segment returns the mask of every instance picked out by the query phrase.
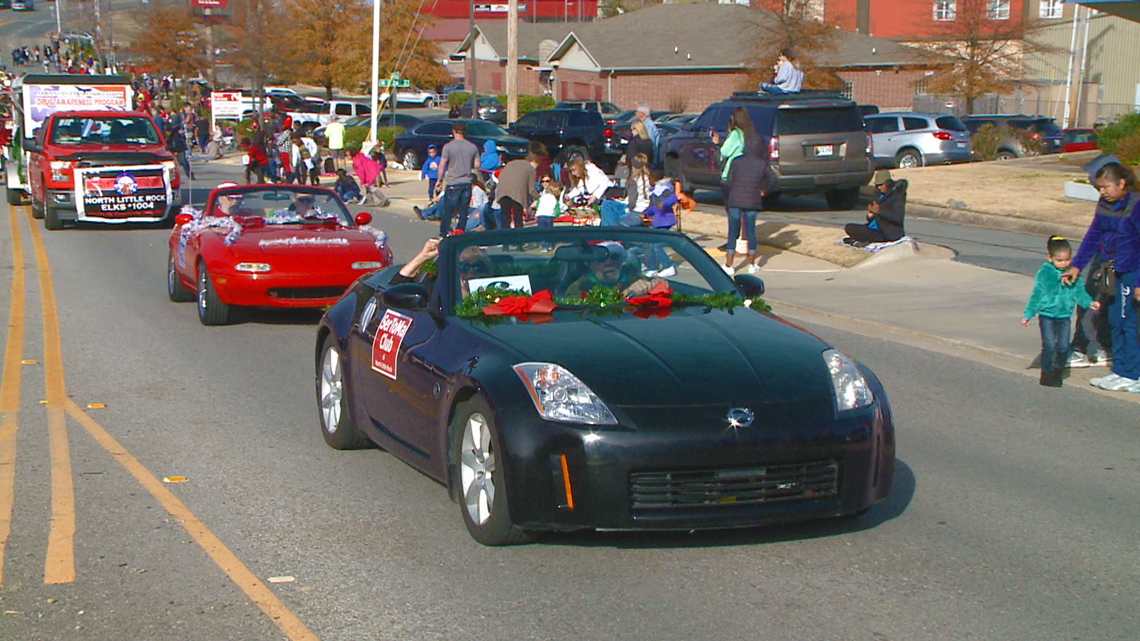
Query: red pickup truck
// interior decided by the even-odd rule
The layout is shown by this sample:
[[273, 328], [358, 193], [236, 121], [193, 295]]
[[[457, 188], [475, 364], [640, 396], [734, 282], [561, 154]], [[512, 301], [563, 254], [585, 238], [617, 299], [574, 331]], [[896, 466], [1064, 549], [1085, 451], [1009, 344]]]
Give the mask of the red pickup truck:
[[46, 229], [61, 229], [66, 223], [79, 222], [123, 223], [128, 222], [158, 222], [172, 219], [181, 200], [179, 176], [173, 154], [165, 148], [164, 141], [154, 121], [142, 111], [64, 111], [51, 114], [37, 131], [34, 140], [24, 145], [28, 155], [27, 176], [33, 216], [44, 219]]

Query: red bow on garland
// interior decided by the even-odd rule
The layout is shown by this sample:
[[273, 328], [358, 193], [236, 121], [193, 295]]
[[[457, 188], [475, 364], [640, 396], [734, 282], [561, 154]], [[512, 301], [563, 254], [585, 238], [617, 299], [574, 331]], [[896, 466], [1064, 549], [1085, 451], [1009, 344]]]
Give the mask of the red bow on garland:
[[648, 318], [652, 317], [663, 318], [671, 314], [672, 290], [665, 282], [660, 282], [655, 285], [643, 296], [631, 297], [627, 299], [627, 303], [632, 307], [634, 316], [640, 318]]
[[[529, 297], [519, 296], [508, 296], [500, 298], [497, 302], [483, 307], [483, 314], [487, 316], [498, 316], [509, 315], [519, 317], [527, 321], [527, 315], [549, 315], [556, 307], [549, 290], [542, 290]], [[531, 317], [532, 322], [547, 322], [553, 319], [540, 319]]]

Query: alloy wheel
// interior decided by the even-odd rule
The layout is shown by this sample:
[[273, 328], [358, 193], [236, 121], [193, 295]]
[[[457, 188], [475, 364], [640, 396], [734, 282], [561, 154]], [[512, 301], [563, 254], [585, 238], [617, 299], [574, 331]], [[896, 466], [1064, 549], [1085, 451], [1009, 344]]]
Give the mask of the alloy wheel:
[[331, 434], [336, 432], [339, 426], [342, 409], [341, 402], [343, 395], [343, 380], [338, 350], [331, 348], [326, 350], [322, 365], [320, 383], [320, 404], [326, 430]]
[[474, 413], [467, 419], [464, 429], [460, 462], [461, 489], [465, 505], [472, 522], [482, 526], [490, 519], [494, 505], [496, 490], [494, 483], [494, 474], [496, 467], [496, 455], [493, 449], [491, 434], [487, 421], [481, 413]]

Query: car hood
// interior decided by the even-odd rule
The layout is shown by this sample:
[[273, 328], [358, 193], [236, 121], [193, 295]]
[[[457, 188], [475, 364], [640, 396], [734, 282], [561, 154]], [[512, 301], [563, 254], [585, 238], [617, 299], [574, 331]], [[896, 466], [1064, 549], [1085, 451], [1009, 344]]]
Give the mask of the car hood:
[[[241, 234], [228, 248], [238, 260], [255, 260], [297, 257], [307, 259], [324, 257], [343, 256], [347, 251], [353, 260], [377, 260], [380, 253], [373, 236], [358, 229], [342, 227], [335, 228], [317, 225], [267, 225], [263, 227], [243, 227]], [[224, 236], [226, 231], [214, 231]]]
[[830, 411], [833, 385], [821, 354], [829, 345], [788, 323], [743, 308], [727, 311], [694, 307], [677, 309], [666, 318], [638, 318], [627, 312], [618, 317], [555, 311], [556, 322], [541, 324], [507, 322], [486, 326], [474, 321], [472, 327], [517, 353], [518, 362], [548, 362], [560, 364], [589, 386], [605, 403], [619, 407], [661, 407], [730, 406], [770, 402], [818, 400]]

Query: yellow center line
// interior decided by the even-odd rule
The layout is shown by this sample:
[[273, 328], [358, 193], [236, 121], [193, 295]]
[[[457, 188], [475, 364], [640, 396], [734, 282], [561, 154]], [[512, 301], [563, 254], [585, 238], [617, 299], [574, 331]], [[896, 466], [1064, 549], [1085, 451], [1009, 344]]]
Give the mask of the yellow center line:
[[289, 610], [265, 584], [261, 581], [166, 487], [92, 418], [69, 399], [65, 399], [66, 412], [75, 420], [121, 464], [166, 510], [172, 518], [176, 519], [220, 568], [281, 630], [291, 641], [318, 641], [317, 637]]
[[10, 535], [14, 501], [17, 417], [20, 389], [20, 373], [24, 329], [25, 271], [21, 234], [15, 209], [9, 206], [13, 259], [13, 275], [11, 287], [10, 317], [2, 379], [0, 383], [0, 461], [0, 586], [3, 586], [3, 569], [7, 542]]
[[74, 551], [75, 515], [74, 490], [63, 402], [66, 398], [64, 382], [58, 319], [50, 268], [40, 231], [29, 210], [27, 217], [34, 247], [42, 305], [43, 327], [45, 392], [47, 402], [48, 424], [51, 470], [52, 507], [44, 574], [44, 584], [72, 583], [75, 578]]

